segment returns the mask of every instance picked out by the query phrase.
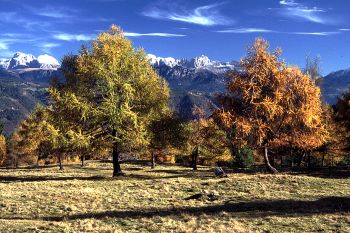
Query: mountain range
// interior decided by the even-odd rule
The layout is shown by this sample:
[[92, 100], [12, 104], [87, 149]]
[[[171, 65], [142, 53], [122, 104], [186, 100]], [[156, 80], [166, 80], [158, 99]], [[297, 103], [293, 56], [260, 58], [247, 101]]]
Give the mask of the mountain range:
[[56, 69], [60, 67], [59, 63], [55, 58], [51, 56], [46, 54], [38, 56], [38, 58], [31, 54], [27, 54], [20, 52], [16, 52], [13, 56], [13, 57], [8, 59], [4, 58], [0, 59], [0, 67], [1, 67], [8, 70], [29, 69]]
[[[171, 98], [170, 104], [172, 108], [177, 111], [182, 118], [189, 119], [193, 117], [191, 109], [196, 105], [201, 107], [209, 115], [217, 105], [215, 101], [216, 94], [225, 91], [227, 72], [235, 70], [240, 71], [239, 63], [235, 61], [224, 62], [213, 60], [204, 55], [199, 56], [191, 59], [177, 59], [170, 57], [164, 58], [149, 54], [148, 57], [150, 62], [159, 75], [166, 79], [169, 83]], [[38, 103], [47, 104], [47, 89], [50, 81], [53, 77], [62, 78], [63, 76], [60, 70], [60, 64], [55, 58], [46, 54], [36, 57], [30, 54], [18, 52], [11, 58], [0, 59], [0, 121], [4, 122], [5, 126], [5, 133], [10, 134], [16, 126], [34, 107]], [[350, 69], [333, 72], [320, 79], [320, 85], [324, 102], [335, 104], [339, 95], [346, 90], [350, 82]]]

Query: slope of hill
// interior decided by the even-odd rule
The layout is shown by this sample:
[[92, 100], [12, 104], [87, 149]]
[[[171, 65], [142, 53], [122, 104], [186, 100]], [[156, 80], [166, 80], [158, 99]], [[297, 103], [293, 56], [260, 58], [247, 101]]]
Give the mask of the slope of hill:
[[46, 104], [47, 89], [47, 85], [37, 84], [32, 82], [28, 82], [24, 80], [20, 77], [14, 74], [0, 68], [0, 121], [4, 122], [5, 128], [5, 133], [8, 135], [13, 132], [14, 129], [27, 114], [32, 111], [37, 103]]
[[171, 106], [178, 112], [180, 116], [186, 119], [189, 119], [193, 117], [191, 109], [196, 105], [204, 109], [208, 116], [216, 106], [214, 102], [215, 94], [225, 90], [226, 78], [226, 72], [234, 70], [239, 70], [239, 64], [236, 62], [225, 62], [213, 61], [204, 55], [190, 59], [175, 59], [170, 57], [166, 58], [157, 57], [153, 55], [148, 55], [151, 63], [160, 76], [167, 80], [171, 89]]
[[333, 72], [322, 78], [321, 84], [321, 88], [323, 95], [325, 103], [326, 102], [330, 104], [334, 104], [337, 102], [337, 98], [343, 93], [347, 91], [348, 91], [350, 82], [350, 69], [345, 69], [347, 70], [342, 70], [334, 72]]
[[[153, 55], [148, 55], [150, 62], [154, 68], [162, 77], [168, 81], [171, 92], [171, 96], [170, 106], [175, 110], [185, 119], [190, 119], [193, 117], [191, 109], [196, 105], [204, 109], [208, 116], [216, 107], [215, 100], [216, 94], [225, 91], [226, 77], [227, 72], [234, 70], [240, 70], [239, 63], [234, 61], [230, 62], [213, 61], [204, 55], [190, 59], [176, 59], [171, 57], [165, 58], [157, 57]], [[47, 55], [43, 55], [36, 58], [33, 55], [21, 53], [16, 53], [13, 58], [7, 59], [0, 59], [0, 120], [5, 123], [5, 129], [8, 134], [12, 132], [14, 128], [23, 118], [27, 114], [33, 109], [36, 103], [46, 103], [47, 92], [46, 92], [50, 79], [55, 77], [63, 80], [63, 76], [59, 68], [59, 64], [55, 58]], [[335, 104], [338, 96], [343, 92], [347, 90], [350, 83], [350, 69], [333, 72], [322, 79], [320, 84], [324, 101], [331, 104]]]

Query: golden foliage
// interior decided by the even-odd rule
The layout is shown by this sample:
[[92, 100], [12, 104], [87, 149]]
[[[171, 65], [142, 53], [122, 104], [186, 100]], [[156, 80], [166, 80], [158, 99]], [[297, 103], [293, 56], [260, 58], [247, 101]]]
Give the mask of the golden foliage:
[[1, 167], [4, 163], [6, 158], [7, 153], [5, 152], [7, 152], [6, 141], [5, 137], [2, 135], [0, 135], [0, 165]]
[[230, 94], [220, 98], [224, 108], [216, 112], [221, 122], [228, 127], [234, 127], [236, 131], [236, 139], [239, 143], [257, 146], [266, 145], [274, 145], [278, 146], [287, 145], [293, 145], [294, 147], [306, 149], [318, 147], [327, 139], [328, 133], [321, 119], [322, 111], [320, 96], [320, 90], [308, 76], [303, 74], [298, 67], [292, 66], [287, 66], [284, 61], [280, 61], [279, 57], [281, 53], [281, 48], [272, 53], [269, 52], [269, 43], [259, 37], [249, 49], [247, 55], [241, 62], [242, 72], [234, 72], [229, 75], [230, 81], [227, 88]]

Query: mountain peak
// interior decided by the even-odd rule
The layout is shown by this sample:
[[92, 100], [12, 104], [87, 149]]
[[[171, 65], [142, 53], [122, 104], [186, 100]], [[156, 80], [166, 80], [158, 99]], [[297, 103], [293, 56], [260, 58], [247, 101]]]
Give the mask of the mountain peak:
[[195, 57], [191, 59], [176, 59], [172, 57], [162, 58], [164, 57], [158, 57], [152, 54], [147, 54], [148, 58], [151, 64], [155, 67], [167, 66], [171, 68], [174, 68], [175, 66], [179, 66], [183, 68], [198, 70], [204, 69], [211, 70], [215, 70], [219, 69], [223, 72], [226, 70], [230, 70], [234, 69], [238, 66], [238, 62], [222, 62], [211, 60], [208, 56], [204, 55], [202, 55]]
[[16, 52], [13, 56], [12, 58], [8, 59], [4, 58], [0, 59], [0, 67], [11, 70], [23, 69], [34, 68], [53, 69], [57, 69], [60, 65], [58, 61], [53, 57], [47, 54], [41, 55], [37, 58], [34, 55], [21, 52]]
[[201, 68], [209, 66], [212, 66], [213, 64], [211, 60], [210, 60], [208, 56], [202, 55], [197, 57], [196, 57], [192, 59], [193, 64], [194, 68]]
[[10, 60], [9, 64], [8, 69], [15, 69], [32, 68], [40, 68], [40, 65], [35, 56], [31, 54], [27, 54], [20, 52], [16, 52], [12, 58]]
[[168, 57], [164, 58], [162, 57], [158, 57], [152, 54], [147, 54], [148, 58], [151, 64], [154, 66], [166, 65], [172, 68], [177, 65], [179, 65], [180, 62], [181, 61], [172, 57]]
[[41, 68], [45, 68], [52, 69], [58, 68], [60, 65], [58, 61], [53, 57], [47, 54], [43, 54], [45, 55], [40, 55], [37, 60], [41, 64]]

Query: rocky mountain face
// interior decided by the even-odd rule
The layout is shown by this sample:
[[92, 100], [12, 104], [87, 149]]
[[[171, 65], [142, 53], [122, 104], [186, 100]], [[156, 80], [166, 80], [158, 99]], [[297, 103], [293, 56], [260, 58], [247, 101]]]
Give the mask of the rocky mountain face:
[[338, 97], [343, 93], [347, 91], [348, 91], [350, 83], [350, 67], [349, 69], [336, 71], [329, 74], [321, 79], [320, 83], [323, 99], [324, 97], [323, 101], [326, 102], [331, 105], [336, 104]]
[[25, 116], [32, 111], [36, 104], [46, 104], [47, 100], [47, 90], [49, 82], [53, 77], [62, 78], [62, 74], [59, 70], [60, 64], [56, 59], [48, 55], [40, 55], [37, 59], [34, 55], [18, 52], [13, 55], [13, 58], [4, 58], [0, 59], [0, 119], [5, 125], [5, 133], [9, 135]]
[[37, 59], [34, 55], [30, 54], [26, 54], [21, 52], [18, 52], [13, 55], [13, 57], [9, 59], [5, 58], [0, 59], [0, 67], [7, 70], [29, 69], [55, 69], [59, 68], [60, 65], [58, 61], [53, 57], [46, 54], [44, 55], [40, 55]]
[[227, 72], [240, 69], [238, 62], [222, 62], [210, 60], [207, 56], [204, 55], [190, 59], [176, 59], [169, 57], [167, 58], [157, 57], [153, 55], [148, 55], [150, 62], [161, 77], [165, 78], [168, 82], [171, 90], [171, 106], [178, 112], [180, 116], [186, 119], [189, 119], [193, 117], [191, 109], [196, 105], [204, 109], [207, 114], [209, 114], [216, 108], [215, 99], [216, 94], [225, 90], [226, 78]]
[[5, 127], [5, 134], [9, 135], [26, 115], [30, 113], [34, 108], [38, 104], [46, 104], [47, 100], [47, 84], [39, 83], [29, 82], [21, 78], [18, 74], [8, 71], [4, 69], [0, 68], [0, 121], [4, 123]]
[[[226, 62], [214, 61], [203, 55], [195, 58], [189, 59], [161, 58], [151, 54], [147, 56], [154, 68], [169, 84], [171, 95], [170, 106], [175, 110], [185, 119], [193, 119], [192, 108], [196, 105], [204, 109], [208, 116], [217, 106], [215, 100], [216, 94], [225, 91], [227, 72], [235, 70], [240, 71], [239, 63], [234, 61], [230, 62]], [[47, 99], [47, 89], [49, 82], [53, 77], [63, 79], [63, 76], [59, 68], [59, 64], [56, 59], [48, 55], [42, 55], [37, 58], [30, 54], [16, 53], [11, 59], [0, 59], [0, 120], [5, 123], [5, 130], [7, 134], [11, 133], [17, 125], [34, 107], [38, 103], [46, 104]], [[342, 93], [347, 90], [350, 83], [350, 69], [334, 72], [321, 79], [320, 83], [322, 94], [324, 101], [331, 104], [335, 104], [338, 96]]]

